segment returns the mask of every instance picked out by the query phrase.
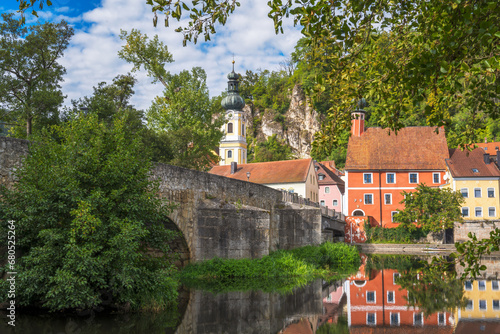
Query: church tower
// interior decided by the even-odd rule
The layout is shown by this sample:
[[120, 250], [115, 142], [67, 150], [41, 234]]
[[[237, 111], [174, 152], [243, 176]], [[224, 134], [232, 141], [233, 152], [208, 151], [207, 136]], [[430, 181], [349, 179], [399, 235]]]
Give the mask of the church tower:
[[239, 94], [239, 75], [234, 72], [234, 59], [232, 72], [228, 74], [228, 94], [221, 102], [222, 106], [226, 111], [226, 116], [227, 122], [222, 129], [225, 135], [220, 142], [219, 153], [221, 159], [219, 165], [231, 165], [231, 162], [236, 162], [239, 164], [243, 164], [247, 163], [246, 125], [243, 116], [242, 108], [246, 105], [243, 99]]

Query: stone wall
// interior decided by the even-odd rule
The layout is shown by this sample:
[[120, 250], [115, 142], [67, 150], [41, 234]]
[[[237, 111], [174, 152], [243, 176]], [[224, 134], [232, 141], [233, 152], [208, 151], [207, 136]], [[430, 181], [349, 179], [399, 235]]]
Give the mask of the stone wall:
[[500, 221], [466, 221], [463, 223], [455, 223], [454, 230], [454, 238], [455, 242], [463, 242], [469, 240], [468, 233], [471, 232], [480, 240], [484, 239], [489, 238], [490, 232], [500, 227]]
[[13, 138], [0, 136], [0, 184], [10, 187], [15, 183], [15, 172], [21, 165], [24, 158], [28, 153], [29, 145], [29, 141]]

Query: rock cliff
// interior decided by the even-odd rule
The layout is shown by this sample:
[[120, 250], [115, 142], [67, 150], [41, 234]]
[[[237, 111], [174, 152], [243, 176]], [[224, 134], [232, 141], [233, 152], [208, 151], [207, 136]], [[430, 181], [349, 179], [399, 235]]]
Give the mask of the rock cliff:
[[300, 85], [295, 85], [290, 95], [290, 105], [286, 113], [282, 115], [272, 109], [260, 110], [251, 105], [245, 105], [244, 110], [246, 121], [249, 126], [248, 133], [252, 133], [258, 142], [264, 141], [270, 136], [275, 135], [286, 142], [292, 149], [294, 155], [297, 159], [310, 157], [311, 145], [314, 139], [314, 135], [320, 128], [320, 122], [318, 113], [312, 107], [308, 99], [305, 95]]

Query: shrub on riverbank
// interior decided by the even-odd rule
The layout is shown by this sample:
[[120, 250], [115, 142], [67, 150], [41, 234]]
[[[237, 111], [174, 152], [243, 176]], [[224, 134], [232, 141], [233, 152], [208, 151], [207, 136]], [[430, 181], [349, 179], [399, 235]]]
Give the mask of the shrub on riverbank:
[[202, 262], [188, 265], [181, 273], [181, 278], [184, 283], [188, 282], [188, 285], [198, 285], [195, 281], [206, 283], [212, 282], [210, 290], [223, 290], [232, 289], [232, 285], [227, 283], [236, 283], [242, 290], [264, 288], [270, 281], [277, 282], [284, 286], [296, 284], [304, 284], [315, 278], [320, 278], [328, 279], [340, 274], [347, 274], [358, 269], [360, 262], [359, 254], [356, 248], [342, 243], [325, 243], [318, 246], [307, 246], [291, 250], [279, 250], [259, 259], [224, 259], [216, 258]]
[[386, 228], [378, 226], [372, 226], [368, 223], [365, 222], [366, 243], [406, 243], [410, 244], [413, 243], [417, 243], [421, 239], [427, 236], [428, 232], [424, 232], [422, 228], [407, 229], [405, 226], [401, 225], [395, 228]]

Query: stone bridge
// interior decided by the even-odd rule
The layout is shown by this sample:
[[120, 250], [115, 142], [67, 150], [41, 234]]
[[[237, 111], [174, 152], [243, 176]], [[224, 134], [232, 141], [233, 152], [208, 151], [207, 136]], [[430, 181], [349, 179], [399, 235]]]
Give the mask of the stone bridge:
[[[278, 249], [289, 249], [322, 242], [322, 230], [324, 239], [332, 239], [334, 230], [337, 237], [344, 232], [343, 222], [315, 203], [311, 203], [297, 196], [261, 185], [188, 169], [157, 163], [150, 176], [159, 182], [161, 196], [176, 206], [170, 216], [172, 222], [165, 222], [173, 229], [181, 230], [183, 236], [172, 245], [174, 249], [182, 254], [178, 265], [184, 265], [187, 260], [196, 261], [210, 259], [216, 256], [223, 258], [258, 258]], [[14, 182], [13, 171], [20, 166], [23, 158], [28, 152], [28, 141], [4, 137], [0, 137], [0, 183], [9, 186]]]
[[[258, 258], [278, 249], [289, 249], [322, 242], [322, 226], [326, 226], [332, 231], [336, 229], [340, 234], [345, 230], [340, 220], [333, 217], [327, 217], [327, 211], [323, 214], [318, 205], [292, 195], [258, 184], [163, 164], [158, 164], [152, 172], [153, 177], [159, 181], [161, 195], [176, 206], [171, 215], [171, 219], [183, 234], [186, 242], [184, 250], [183, 262], [189, 259], [196, 261], [210, 259], [216, 256], [223, 258]], [[183, 250], [184, 245], [178, 244], [178, 252]]]

